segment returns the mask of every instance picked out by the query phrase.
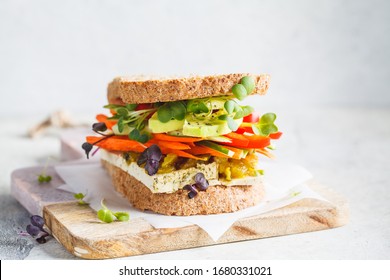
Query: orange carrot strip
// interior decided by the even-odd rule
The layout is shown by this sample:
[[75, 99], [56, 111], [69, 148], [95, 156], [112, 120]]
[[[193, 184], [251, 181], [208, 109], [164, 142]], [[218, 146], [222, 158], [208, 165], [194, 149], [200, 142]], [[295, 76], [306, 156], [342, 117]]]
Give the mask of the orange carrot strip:
[[217, 151], [208, 147], [202, 146], [194, 146], [196, 147], [192, 147], [188, 152], [195, 155], [206, 154], [208, 154], [214, 156], [226, 158], [230, 158], [227, 155]]
[[165, 141], [181, 142], [186, 143], [191, 143], [203, 140], [202, 138], [192, 137], [173, 136], [166, 134], [162, 133], [158, 133], [156, 134], [152, 134], [154, 139]]
[[163, 141], [152, 138], [146, 143], [149, 144], [155, 144], [159, 146], [161, 148], [167, 148], [177, 150], [187, 150], [191, 148], [189, 144], [188, 146], [189, 143], [184, 144], [184, 143], [169, 141]]
[[222, 146], [234, 152], [234, 155], [231, 157], [235, 159], [240, 159], [241, 157], [242, 151], [243, 153], [242, 149], [228, 146]]
[[99, 122], [104, 122], [109, 130], [110, 129], [118, 122], [115, 120], [108, 120], [108, 117], [106, 115], [102, 114], [98, 114], [96, 117], [96, 120]]
[[273, 154], [268, 151], [264, 149], [256, 149], [256, 151], [268, 157], [269, 158], [274, 159], [275, 157]]
[[204, 159], [197, 157], [189, 153], [185, 152], [181, 150], [178, 150], [166, 149], [167, 154], [170, 153], [176, 154], [177, 155], [181, 157], [189, 158], [199, 160], [204, 160]]
[[[146, 148], [146, 146], [136, 141], [128, 139], [124, 139], [123, 137], [120, 138], [115, 136], [106, 138], [107, 139], [102, 140], [104, 137], [88, 136], [87, 135], [86, 139], [88, 143], [92, 144], [107, 150], [116, 151], [127, 152], [125, 151], [143, 152]], [[95, 144], [94, 143], [100, 140], [102, 141]]]

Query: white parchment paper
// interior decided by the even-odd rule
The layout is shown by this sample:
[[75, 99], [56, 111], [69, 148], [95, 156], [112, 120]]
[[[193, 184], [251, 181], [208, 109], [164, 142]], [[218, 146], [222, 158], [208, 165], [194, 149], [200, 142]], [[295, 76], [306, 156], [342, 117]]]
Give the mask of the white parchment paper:
[[276, 162], [267, 161], [260, 163], [265, 172], [264, 180], [266, 196], [263, 202], [255, 206], [239, 211], [232, 213], [212, 215], [200, 215], [184, 217], [162, 215], [149, 212], [143, 212], [138, 210], [131, 206], [127, 200], [114, 190], [109, 176], [99, 163], [87, 163], [83, 162], [57, 166], [54, 168], [64, 181], [66, 183], [58, 188], [75, 193], [82, 193], [86, 194], [85, 201], [90, 203], [91, 208], [97, 211], [101, 208], [101, 200], [103, 199], [108, 208], [114, 211], [124, 211], [129, 212], [131, 219], [141, 217], [146, 220], [155, 228], [173, 228], [196, 224], [208, 233], [215, 242], [224, 234], [236, 220], [260, 214], [289, 205], [304, 198], [311, 198], [326, 201], [326, 200], [306, 186], [305, 182], [311, 179], [312, 175], [304, 168], [298, 165], [282, 162]]

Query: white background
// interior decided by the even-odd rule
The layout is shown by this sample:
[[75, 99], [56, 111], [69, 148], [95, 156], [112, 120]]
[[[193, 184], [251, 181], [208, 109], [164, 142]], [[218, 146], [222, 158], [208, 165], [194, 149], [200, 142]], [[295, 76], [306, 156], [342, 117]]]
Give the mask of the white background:
[[0, 0], [0, 116], [29, 115], [44, 116], [57, 109], [64, 108], [72, 112], [97, 112], [106, 101], [106, 85], [114, 77], [120, 75], [143, 74], [171, 75], [224, 73], [241, 72], [268, 73], [273, 76], [268, 98], [259, 99], [260, 105], [315, 106], [389, 106], [390, 64], [390, 2], [385, 0], [363, 1], [266, 1], [244, 0], [240, 1], [200, 0], [185, 1], [173, 0], [151, 1], [101, 0], [97, 1], [81, 0], [62, 1], [44, 0], [29, 1], [17, 0]]

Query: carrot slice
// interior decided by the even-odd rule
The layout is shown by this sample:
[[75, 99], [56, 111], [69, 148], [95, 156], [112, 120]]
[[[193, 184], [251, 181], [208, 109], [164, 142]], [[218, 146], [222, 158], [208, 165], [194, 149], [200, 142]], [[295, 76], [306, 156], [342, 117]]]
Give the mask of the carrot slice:
[[268, 151], [264, 149], [256, 149], [256, 151], [268, 157], [269, 158], [274, 159], [275, 157], [273, 154]]
[[206, 154], [208, 154], [214, 156], [226, 158], [230, 158], [227, 155], [210, 148], [205, 146], [194, 146], [196, 147], [192, 147], [188, 152], [195, 155]]
[[166, 149], [164, 154], [172, 153], [177, 155], [181, 157], [189, 158], [199, 160], [206, 160], [201, 158], [200, 158], [193, 155], [189, 153], [185, 152], [181, 150]]
[[234, 156], [233, 154], [232, 158], [237, 159], [241, 159], [241, 154], [242, 156], [243, 151], [242, 149], [228, 146], [222, 146], [234, 152]]
[[173, 136], [163, 133], [159, 133], [155, 134], [152, 134], [154, 139], [164, 141], [180, 142], [185, 143], [191, 143], [203, 140], [202, 138], [192, 137]]
[[139, 142], [121, 137], [116, 136], [104, 138], [104, 137], [91, 136], [87, 136], [86, 139], [87, 142], [107, 150], [116, 151], [127, 152], [125, 151], [143, 152], [146, 148], [146, 146]]
[[191, 148], [190, 145], [178, 142], [168, 141], [164, 141], [153, 139], [152, 139], [147, 142], [147, 143], [156, 144], [161, 148], [167, 148], [177, 150], [187, 150]]
[[96, 120], [100, 122], [104, 122], [109, 130], [110, 129], [118, 122], [115, 120], [108, 120], [108, 116], [107, 116], [103, 114], [99, 114], [96, 116]]

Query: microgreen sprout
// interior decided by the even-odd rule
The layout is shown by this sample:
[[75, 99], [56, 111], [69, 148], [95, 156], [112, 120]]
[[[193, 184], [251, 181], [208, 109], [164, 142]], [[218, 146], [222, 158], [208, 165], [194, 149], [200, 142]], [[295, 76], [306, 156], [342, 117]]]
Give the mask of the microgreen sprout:
[[124, 221], [128, 221], [129, 219], [129, 214], [125, 212], [114, 212], [108, 209], [104, 203], [104, 198], [101, 202], [102, 209], [100, 209], [97, 213], [98, 218], [102, 221], [106, 223], [110, 223], [114, 221], [115, 220]]
[[[143, 131], [146, 125], [147, 120], [158, 108], [150, 108], [146, 109], [136, 110], [138, 104], [128, 104], [124, 106], [119, 105], [110, 104], [103, 107], [114, 110], [115, 110], [116, 114], [108, 119], [118, 120], [117, 124], [118, 130], [121, 133], [125, 131], [126, 127], [130, 128], [131, 130], [128, 136], [130, 139], [135, 140], [142, 143], [146, 143], [150, 139], [150, 135]], [[164, 105], [159, 108], [164, 106]]]
[[46, 243], [46, 238], [50, 235], [44, 228], [44, 221], [42, 217], [37, 215], [30, 216], [30, 220], [31, 224], [27, 225], [26, 230], [28, 234], [35, 238], [37, 242], [41, 244]]
[[272, 113], [267, 113], [263, 115], [262, 115], [258, 122], [258, 123], [252, 125], [253, 132], [258, 135], [267, 136], [278, 131], [278, 129], [274, 122], [276, 119], [276, 114]]
[[46, 172], [48, 164], [50, 158], [49, 157], [46, 161], [45, 166], [43, 168], [42, 172], [39, 174], [37, 179], [39, 183], [47, 183], [51, 181], [52, 179], [52, 177], [51, 176], [46, 174]]
[[74, 198], [77, 199], [79, 205], [87, 205], [90, 203], [85, 202], [84, 199], [86, 195], [85, 195], [82, 193], [76, 193], [75, 195], [74, 193]]
[[232, 92], [237, 99], [242, 100], [246, 98], [248, 94], [246, 88], [241, 84], [237, 84], [232, 87]]
[[145, 143], [151, 139], [151, 135], [145, 132], [140, 132], [140, 130], [135, 128], [128, 135], [130, 139], [137, 141], [141, 143]]
[[240, 106], [236, 101], [232, 100], [226, 100], [224, 104], [224, 108], [227, 113], [228, 114], [220, 115], [218, 119], [226, 121], [230, 130], [235, 131], [238, 129], [239, 125], [235, 120], [242, 118], [252, 113], [254, 109], [250, 106]]
[[256, 173], [256, 175], [264, 175], [264, 170], [260, 169], [259, 169], [255, 171]]
[[157, 116], [160, 122], [165, 123], [166, 123], [173, 119], [178, 120], [182, 120], [185, 118], [186, 112], [186, 108], [182, 101], [179, 101], [175, 102], [169, 102], [164, 104], [158, 108], [157, 112]]
[[293, 197], [297, 196], [301, 194], [301, 191], [296, 191], [292, 193], [291, 194], [292, 198]]
[[254, 90], [256, 86], [255, 83], [254, 79], [250, 76], [245, 76], [240, 80], [240, 84], [242, 84], [245, 88], [248, 94], [251, 94]]
[[232, 92], [235, 97], [240, 100], [242, 100], [244, 99], [253, 92], [256, 86], [254, 79], [250, 76], [245, 76], [239, 81], [241, 82], [237, 84], [232, 87]]

